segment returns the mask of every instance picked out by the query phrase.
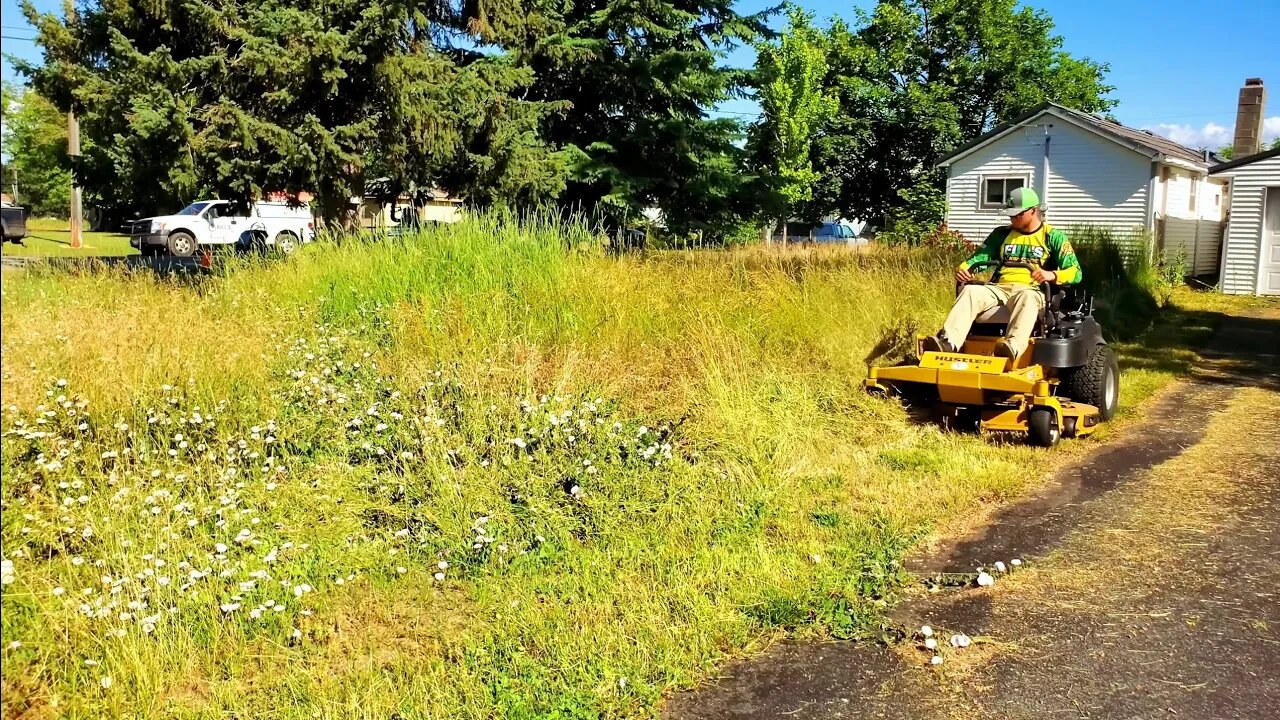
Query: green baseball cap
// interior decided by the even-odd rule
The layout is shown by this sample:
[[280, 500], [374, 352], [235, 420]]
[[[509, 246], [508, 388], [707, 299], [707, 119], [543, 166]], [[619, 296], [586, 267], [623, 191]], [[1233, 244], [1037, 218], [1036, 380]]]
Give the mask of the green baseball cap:
[[1011, 191], [1005, 204], [1004, 212], [1007, 216], [1012, 217], [1020, 214], [1025, 211], [1039, 206], [1040, 200], [1037, 194], [1033, 189], [1026, 187], [1019, 187]]

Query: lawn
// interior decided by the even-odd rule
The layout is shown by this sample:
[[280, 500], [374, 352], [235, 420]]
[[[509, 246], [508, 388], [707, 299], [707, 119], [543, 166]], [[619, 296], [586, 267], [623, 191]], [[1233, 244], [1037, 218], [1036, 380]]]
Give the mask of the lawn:
[[83, 248], [72, 249], [66, 220], [43, 218], [32, 218], [27, 222], [30, 236], [24, 240], [22, 246], [11, 243], [3, 243], [0, 252], [6, 256], [35, 256], [90, 257], [135, 255], [139, 252], [129, 245], [129, 236], [115, 233], [83, 232]]
[[[950, 303], [952, 255], [922, 251], [851, 252], [842, 248], [607, 255], [585, 228], [484, 217], [399, 240], [313, 245], [282, 261], [234, 261], [215, 276], [165, 279], [129, 269], [10, 272], [3, 290], [3, 700], [5, 717], [544, 718], [652, 717], [668, 692], [699, 683], [724, 662], [787, 634], [875, 636], [882, 611], [907, 581], [898, 562], [917, 541], [1030, 489], [1045, 470], [1094, 449], [1099, 439], [1078, 440], [1045, 452], [1011, 439], [948, 434], [861, 390], [868, 359], [937, 324]], [[1148, 338], [1124, 344], [1123, 422], [1134, 422], [1143, 401], [1185, 369], [1221, 314], [1243, 301], [1179, 291]]]

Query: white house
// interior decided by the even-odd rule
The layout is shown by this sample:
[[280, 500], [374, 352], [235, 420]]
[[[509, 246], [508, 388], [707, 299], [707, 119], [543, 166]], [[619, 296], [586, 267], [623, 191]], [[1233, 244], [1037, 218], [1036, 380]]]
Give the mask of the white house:
[[946, 224], [972, 242], [981, 242], [992, 229], [1008, 221], [1000, 212], [1007, 194], [1016, 187], [1031, 186], [1040, 194], [1048, 222], [1065, 229], [1078, 225], [1106, 226], [1125, 234], [1149, 233], [1165, 254], [1185, 253], [1189, 275], [1217, 273], [1220, 254], [1225, 180], [1211, 177], [1208, 170], [1220, 160], [1208, 152], [1194, 150], [1159, 136], [1049, 102], [959, 148], [939, 163], [948, 170]]
[[1225, 294], [1247, 294], [1280, 295], [1280, 148], [1243, 157], [1213, 168], [1212, 176], [1229, 180], [1229, 212], [1221, 265], [1220, 287]]

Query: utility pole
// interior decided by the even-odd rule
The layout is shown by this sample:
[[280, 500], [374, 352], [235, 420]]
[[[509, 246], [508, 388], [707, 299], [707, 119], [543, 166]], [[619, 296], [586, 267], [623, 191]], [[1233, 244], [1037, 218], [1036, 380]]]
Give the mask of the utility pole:
[[83, 247], [82, 231], [82, 193], [78, 177], [80, 150], [80, 137], [78, 121], [73, 110], [68, 113], [68, 154], [71, 158], [72, 172], [71, 176], [72, 180], [70, 203], [70, 246], [74, 249], [79, 249]]

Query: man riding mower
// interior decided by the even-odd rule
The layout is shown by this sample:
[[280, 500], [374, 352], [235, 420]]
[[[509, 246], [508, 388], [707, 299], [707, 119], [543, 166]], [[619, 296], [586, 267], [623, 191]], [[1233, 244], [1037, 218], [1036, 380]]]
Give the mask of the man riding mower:
[[[1086, 435], [1114, 415], [1118, 404], [1119, 370], [1114, 352], [1105, 344], [1100, 327], [1092, 315], [1092, 299], [1076, 288], [1083, 274], [1066, 235], [1043, 222], [1038, 212], [1039, 198], [1029, 187], [1012, 191], [1005, 207], [1011, 225], [996, 229], [956, 273], [957, 299], [939, 335], [920, 338], [918, 364], [871, 369], [866, 385], [869, 391], [900, 396], [914, 403], [933, 400], [944, 423], [950, 427], [1027, 433], [1032, 443], [1049, 448], [1062, 437]], [[977, 280], [975, 274], [994, 268], [991, 281]]]

